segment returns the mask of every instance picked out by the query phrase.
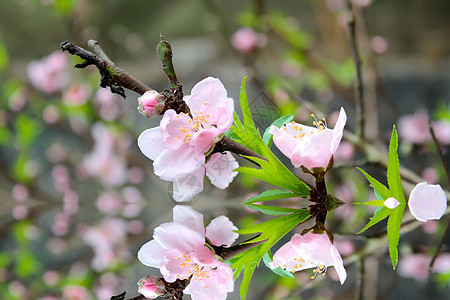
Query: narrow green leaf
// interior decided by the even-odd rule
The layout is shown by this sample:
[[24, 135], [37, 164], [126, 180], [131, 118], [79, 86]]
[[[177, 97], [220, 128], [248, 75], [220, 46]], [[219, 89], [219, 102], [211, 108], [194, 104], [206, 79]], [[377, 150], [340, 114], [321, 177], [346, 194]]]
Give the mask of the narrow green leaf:
[[275, 126], [279, 128], [285, 124], [290, 122], [293, 120], [294, 116], [295, 115], [288, 115], [286, 116], [280, 117], [280, 118], [274, 121], [271, 125], [267, 127], [263, 135], [263, 140], [268, 147], [270, 147], [272, 142], [272, 134], [268, 132], [272, 126]]
[[387, 225], [388, 241], [389, 251], [393, 267], [394, 271], [398, 261], [398, 252], [397, 248], [399, 240], [400, 234], [400, 230], [401, 222], [406, 204], [401, 204], [394, 209], [393, 210], [389, 217]]
[[390, 190], [394, 198], [395, 198], [401, 203], [405, 203], [405, 199], [401, 182], [400, 171], [400, 167], [398, 155], [397, 151], [398, 145], [398, 138], [396, 129], [394, 124], [393, 128], [389, 148], [388, 164], [387, 173], [387, 179]]
[[366, 205], [370, 206], [374, 206], [379, 207], [384, 205], [384, 201], [382, 200], [371, 200], [371, 201], [355, 203], [356, 204]]
[[265, 214], [270, 215], [285, 215], [289, 213], [295, 212], [297, 209], [288, 208], [271, 206], [255, 204], [244, 204], [246, 205], [250, 208], [260, 211]]
[[371, 176], [363, 170], [361, 168], [357, 168], [366, 178], [370, 183], [373, 188], [380, 194], [383, 199], [387, 199], [388, 198], [393, 197], [392, 193], [387, 187], [382, 184], [377, 180]]
[[280, 276], [290, 278], [294, 278], [292, 272], [287, 271], [279, 267], [272, 269], [269, 264], [273, 261], [273, 259], [271, 251], [269, 250], [263, 257], [263, 261], [267, 268], [269, 269], [276, 274]]
[[299, 196], [296, 194], [286, 190], [282, 190], [274, 189], [272, 190], [267, 190], [260, 194], [252, 197], [243, 203], [245, 204], [249, 204], [257, 202], [261, 202], [274, 200], [288, 198]]
[[382, 207], [380, 211], [372, 217], [368, 223], [368, 224], [365, 225], [363, 229], [356, 233], [359, 234], [363, 232], [374, 225], [383, 220], [392, 212], [392, 210], [386, 207]]

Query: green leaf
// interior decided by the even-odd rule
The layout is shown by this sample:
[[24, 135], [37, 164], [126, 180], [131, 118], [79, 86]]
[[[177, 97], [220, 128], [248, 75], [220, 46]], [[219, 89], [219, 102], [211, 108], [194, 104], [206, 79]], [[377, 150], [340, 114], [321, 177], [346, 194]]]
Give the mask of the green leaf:
[[292, 272], [287, 271], [279, 267], [272, 269], [269, 264], [272, 262], [273, 262], [273, 257], [271, 251], [269, 250], [263, 257], [263, 261], [267, 268], [269, 268], [271, 271], [280, 276], [290, 278], [294, 278]]
[[389, 251], [394, 271], [398, 261], [398, 252], [397, 248], [399, 240], [400, 234], [400, 230], [401, 222], [406, 204], [402, 203], [392, 210], [392, 212], [389, 217], [387, 225], [388, 242]]
[[374, 206], [379, 207], [384, 205], [384, 201], [382, 200], [371, 200], [371, 201], [355, 203], [356, 204], [366, 205], [370, 206]]
[[240, 259], [235, 262], [231, 267], [235, 269], [234, 274], [236, 279], [243, 270], [243, 280], [241, 284], [240, 291], [241, 299], [246, 299], [247, 292], [250, 281], [256, 267], [269, 249], [285, 235], [294, 228], [307, 220], [310, 216], [310, 211], [307, 209], [300, 209], [295, 212], [288, 215], [276, 218], [254, 226], [236, 231], [241, 234], [252, 234], [261, 233], [260, 236], [246, 243], [252, 243], [260, 241], [265, 241], [265, 242], [241, 254]]
[[374, 225], [388, 217], [392, 210], [386, 207], [382, 207], [380, 211], [372, 217], [368, 223], [368, 224], [365, 225], [363, 229], [360, 230], [360, 231], [356, 233], [359, 234], [363, 232]]
[[258, 195], [252, 197], [243, 203], [245, 204], [249, 204], [257, 202], [261, 202], [274, 200], [288, 198], [294, 197], [298, 196], [296, 194], [289, 191], [283, 190], [274, 189], [272, 190], [268, 190]]
[[246, 93], [246, 77], [242, 82], [240, 97], [240, 103], [243, 114], [243, 124], [235, 113], [234, 117], [234, 124], [231, 128], [235, 138], [234, 140], [244, 146], [256, 152], [267, 160], [262, 159], [251, 156], [243, 156], [259, 165], [261, 169], [246, 167], [237, 168], [237, 171], [250, 175], [274, 185], [294, 192], [301, 197], [308, 197], [310, 193], [310, 187], [296, 176], [285, 166], [279, 160], [270, 150], [264, 142], [255, 126], [250, 110]]
[[8, 52], [6, 46], [3, 41], [0, 40], [0, 73], [1, 73], [7, 68], [9, 61], [9, 57]]
[[272, 126], [275, 126], [279, 128], [287, 123], [291, 122], [293, 120], [294, 116], [295, 115], [288, 115], [286, 116], [280, 117], [280, 118], [274, 121], [271, 125], [267, 127], [263, 135], [263, 140], [268, 147], [270, 147], [272, 142], [272, 134], [268, 132]]
[[374, 189], [383, 199], [387, 199], [388, 198], [393, 197], [392, 193], [387, 187], [382, 184], [377, 180], [371, 176], [363, 170], [361, 168], [357, 168], [359, 171], [363, 173], [363, 174], [370, 183], [371, 185]]
[[260, 211], [265, 214], [272, 215], [283, 215], [294, 212], [298, 209], [287, 208], [271, 206], [255, 204], [244, 204], [246, 205], [250, 208]]
[[400, 167], [398, 155], [397, 151], [398, 145], [398, 141], [397, 132], [394, 124], [391, 139], [389, 147], [389, 151], [387, 173], [387, 179], [389, 187], [393, 197], [401, 203], [406, 203], [401, 182], [400, 171]]

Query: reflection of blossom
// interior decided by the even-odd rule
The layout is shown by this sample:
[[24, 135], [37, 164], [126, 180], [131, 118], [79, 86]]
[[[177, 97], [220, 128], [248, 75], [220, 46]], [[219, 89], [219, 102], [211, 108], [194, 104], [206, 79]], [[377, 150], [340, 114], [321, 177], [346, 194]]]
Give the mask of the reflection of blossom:
[[[205, 173], [218, 188], [226, 188], [237, 173], [232, 170], [238, 167], [236, 160], [227, 152], [223, 154], [217, 152], [207, 164], [205, 160], [205, 155], [213, 146], [219, 136], [223, 134], [230, 128], [233, 121], [234, 104], [232, 99], [227, 97], [227, 92], [219, 79], [208, 77], [195, 85], [192, 90], [191, 95], [184, 98], [190, 109], [192, 117], [183, 113], [177, 114], [174, 110], [170, 109], [165, 112], [159, 127], [146, 130], [139, 136], [138, 145], [143, 154], [154, 161], [153, 165], [155, 174], [164, 180], [173, 182], [174, 186], [173, 198], [177, 201], [188, 201], [196, 194], [203, 190], [203, 180]], [[221, 175], [216, 174], [220, 164]], [[227, 159], [216, 159], [221, 156]]]
[[345, 110], [341, 108], [338, 120], [333, 130], [326, 128], [326, 123], [321, 122], [313, 122], [317, 127], [310, 127], [298, 123], [292, 122], [285, 125], [280, 128], [272, 126], [269, 132], [273, 134], [273, 139], [274, 143], [280, 150], [284, 154], [291, 159], [292, 164], [297, 168], [301, 166], [308, 168], [312, 168], [327, 167], [328, 163], [338, 147], [343, 135], [344, 128], [347, 118]]
[[92, 135], [95, 141], [95, 143], [93, 151], [85, 156], [82, 163], [85, 171], [92, 176], [97, 176], [104, 185], [109, 186], [116, 186], [124, 184], [127, 180], [128, 177], [126, 165], [124, 158], [116, 154], [113, 147], [115, 142], [115, 138], [103, 124], [97, 122], [92, 129]]
[[27, 69], [27, 73], [30, 80], [33, 86], [38, 89], [48, 94], [52, 94], [60, 90], [67, 84], [68, 80], [68, 75], [66, 71], [69, 61], [68, 57], [60, 51], [56, 51], [38, 61], [32, 61], [28, 64]]
[[95, 227], [91, 227], [87, 229], [81, 234], [84, 242], [93, 248], [94, 252], [94, 257], [91, 262], [92, 267], [97, 271], [102, 271], [109, 267], [112, 263], [118, 259], [123, 260], [127, 259], [128, 253], [124, 251], [123, 244], [125, 241], [127, 234], [127, 224], [124, 220], [115, 218], [117, 219], [105, 219], [100, 222], [100, 224]]
[[332, 266], [334, 267], [338, 274], [341, 284], [345, 282], [347, 275], [341, 256], [326, 234], [314, 234], [310, 233], [305, 235], [295, 234], [291, 239], [291, 241], [282, 246], [273, 256], [273, 262], [269, 264], [273, 268], [280, 267], [289, 271], [294, 272], [310, 268], [314, 268], [315, 273], [313, 277], [318, 273], [325, 274], [327, 267]]
[[184, 292], [191, 295], [193, 299], [226, 299], [227, 293], [233, 291], [234, 286], [233, 279], [233, 272], [229, 266], [218, 260], [210, 248], [205, 246], [205, 239], [208, 238], [211, 243], [217, 246], [225, 245], [230, 246], [239, 235], [232, 230], [238, 230], [227, 217], [221, 216], [213, 220], [204, 230], [203, 215], [197, 212], [190, 207], [178, 205], [173, 208], [173, 222], [165, 223], [155, 228], [152, 240], [143, 245], [138, 253], [139, 260], [145, 265], [158, 268], [166, 281], [171, 282], [190, 278], [190, 282]]
[[415, 186], [411, 192], [408, 203], [409, 208], [412, 215], [418, 220], [424, 222], [428, 220], [435, 219], [440, 219], [445, 212], [447, 205], [447, 199], [445, 193], [440, 185], [432, 185], [425, 182], [421, 182]]

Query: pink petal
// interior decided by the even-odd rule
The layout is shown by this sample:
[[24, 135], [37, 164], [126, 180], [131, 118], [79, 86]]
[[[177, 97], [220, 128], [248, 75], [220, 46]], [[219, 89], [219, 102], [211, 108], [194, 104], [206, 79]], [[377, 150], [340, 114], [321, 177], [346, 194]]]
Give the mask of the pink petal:
[[343, 135], [343, 131], [346, 124], [347, 118], [346, 113], [343, 107], [341, 107], [338, 119], [333, 130], [333, 135], [334, 135], [330, 145], [330, 150], [331, 154], [334, 154], [340, 143]]
[[173, 180], [173, 198], [178, 202], [183, 202], [191, 200], [192, 198], [203, 190], [204, 174], [205, 170], [204, 168], [200, 168], [190, 173], [177, 174]]
[[[213, 112], [216, 110], [216, 106], [219, 104], [221, 100], [227, 99], [227, 92], [224, 86], [220, 80], [216, 78], [211, 77], [207, 77], [199, 82], [192, 88], [190, 97], [186, 98], [185, 100], [190, 108], [193, 115], [197, 112]], [[205, 106], [205, 102], [208, 103]]]
[[239, 229], [225, 216], [219, 216], [212, 220], [206, 228], [206, 236], [213, 244], [217, 246], [221, 246], [230, 247], [234, 241], [238, 238], [239, 234], [233, 231]]
[[190, 228], [179, 223], [173, 222], [168, 223], [164, 223], [159, 226], [155, 228], [153, 236], [155, 240], [159, 243], [159, 245], [166, 249], [177, 249], [184, 253], [189, 253], [193, 252], [195, 248], [204, 244], [205, 240], [204, 235]]
[[142, 264], [153, 267], [159, 268], [161, 265], [163, 261], [163, 256], [167, 250], [162, 247], [161, 246], [156, 240], [151, 240], [142, 246], [138, 252], [138, 258], [141, 262]]
[[203, 167], [205, 159], [204, 155], [197, 155], [192, 147], [190, 148], [184, 148], [177, 151], [172, 151], [167, 149], [161, 152], [159, 156], [155, 159], [153, 164], [154, 168], [154, 173], [162, 179], [168, 181], [174, 182], [177, 178], [185, 178], [189, 174], [197, 171], [198, 169]]
[[334, 245], [331, 245], [330, 247], [330, 251], [333, 261], [333, 265], [339, 277], [341, 285], [344, 284], [345, 281], [347, 277], [347, 273], [344, 267], [342, 258], [341, 257], [338, 251]]
[[211, 249], [203, 245], [198, 247], [195, 250], [194, 258], [194, 262], [200, 265], [204, 266], [215, 267], [217, 264], [217, 259]]
[[195, 151], [198, 153], [204, 154], [206, 152], [214, 145], [215, 139], [218, 135], [217, 128], [213, 127], [209, 129], [204, 129], [196, 133], [195, 133], [194, 137]]
[[154, 160], [158, 157], [165, 148], [162, 142], [163, 138], [161, 131], [159, 127], [148, 129], [141, 133], [138, 139], [138, 146], [143, 154], [149, 158], [149, 159]]
[[210, 160], [206, 165], [206, 176], [210, 179], [212, 184], [219, 188], [224, 189], [229, 185], [238, 172], [232, 171], [240, 166], [230, 152], [226, 152], [223, 154], [219, 153], [215, 153]]
[[409, 208], [412, 215], [418, 220], [424, 222], [431, 219], [440, 219], [445, 212], [447, 205], [447, 199], [445, 193], [442, 188], [438, 185], [433, 185], [422, 182], [417, 184], [411, 192], [408, 203]]
[[184, 205], [178, 205], [173, 208], [173, 221], [184, 225], [194, 230], [203, 235], [205, 235], [205, 230], [204, 226], [203, 215], [192, 208], [192, 207]]

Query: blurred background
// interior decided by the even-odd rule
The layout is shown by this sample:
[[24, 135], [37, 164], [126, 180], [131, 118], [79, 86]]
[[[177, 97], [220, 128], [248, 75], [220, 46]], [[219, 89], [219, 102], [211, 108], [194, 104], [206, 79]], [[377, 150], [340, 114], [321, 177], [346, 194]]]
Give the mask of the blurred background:
[[[115, 63], [154, 89], [162, 91], [169, 86], [155, 50], [161, 32], [172, 45], [175, 69], [187, 95], [195, 83], [208, 76], [220, 77], [231, 97], [237, 101], [242, 77], [249, 76], [248, 94], [255, 121], [262, 131], [281, 115], [294, 114], [297, 121], [312, 123], [310, 112], [326, 117], [333, 128], [339, 107], [344, 106], [349, 117], [347, 129], [354, 132], [356, 125], [355, 67], [351, 55], [347, 22], [351, 15], [344, 0], [277, 1], [197, 0], [188, 1], [86, 0], [9, 0], [0, 2], [0, 291], [1, 299], [107, 299], [126, 290], [129, 297], [137, 296], [137, 280], [149, 274], [158, 274], [158, 270], [142, 266], [136, 256], [139, 247], [150, 239], [155, 226], [172, 219], [171, 210], [175, 204], [170, 196], [171, 187], [153, 174], [152, 163], [141, 154], [135, 142], [142, 130], [159, 125], [159, 119], [146, 119], [136, 111], [138, 94], [128, 91], [126, 100], [99, 87], [100, 76], [93, 66], [82, 70], [72, 69], [80, 60], [60, 51], [59, 44], [67, 40], [86, 49], [88, 39], [96, 39]], [[428, 121], [433, 120], [437, 137], [446, 150], [450, 144], [450, 18], [450, 2], [445, 0], [353, 0], [358, 43], [362, 59], [367, 116], [366, 138], [378, 147], [387, 142], [393, 123], [397, 124], [401, 141], [400, 150], [401, 162], [430, 183], [440, 183], [445, 189], [445, 175], [428, 130]], [[429, 222], [400, 239], [400, 266], [393, 272], [388, 256], [382, 248], [368, 259], [366, 299], [444, 299], [448, 292], [450, 277], [449, 240], [445, 240], [442, 257], [434, 274], [428, 276], [428, 264], [445, 227], [445, 221]], [[354, 166], [364, 166], [367, 160], [349, 141], [343, 141], [336, 156], [336, 164], [327, 181], [329, 192], [348, 203], [328, 216], [328, 226], [336, 235], [337, 246], [344, 258], [357, 251], [361, 241], [353, 234], [363, 226], [372, 212], [350, 203], [373, 199], [373, 193]], [[333, 270], [325, 277], [310, 283], [310, 272], [301, 272], [292, 279], [278, 277], [262, 264], [250, 284], [249, 299], [351, 299], [355, 298], [357, 277], [354, 264], [346, 266], [350, 277], [343, 287], [339, 284]], [[224, 213], [240, 228], [266, 220], [259, 213], [243, 209], [242, 201], [270, 187], [240, 173], [228, 190], [219, 190], [206, 183], [204, 192], [191, 203], [208, 221]], [[366, 166], [374, 173], [384, 180], [382, 169]], [[238, 280], [229, 299], [238, 299]]]

